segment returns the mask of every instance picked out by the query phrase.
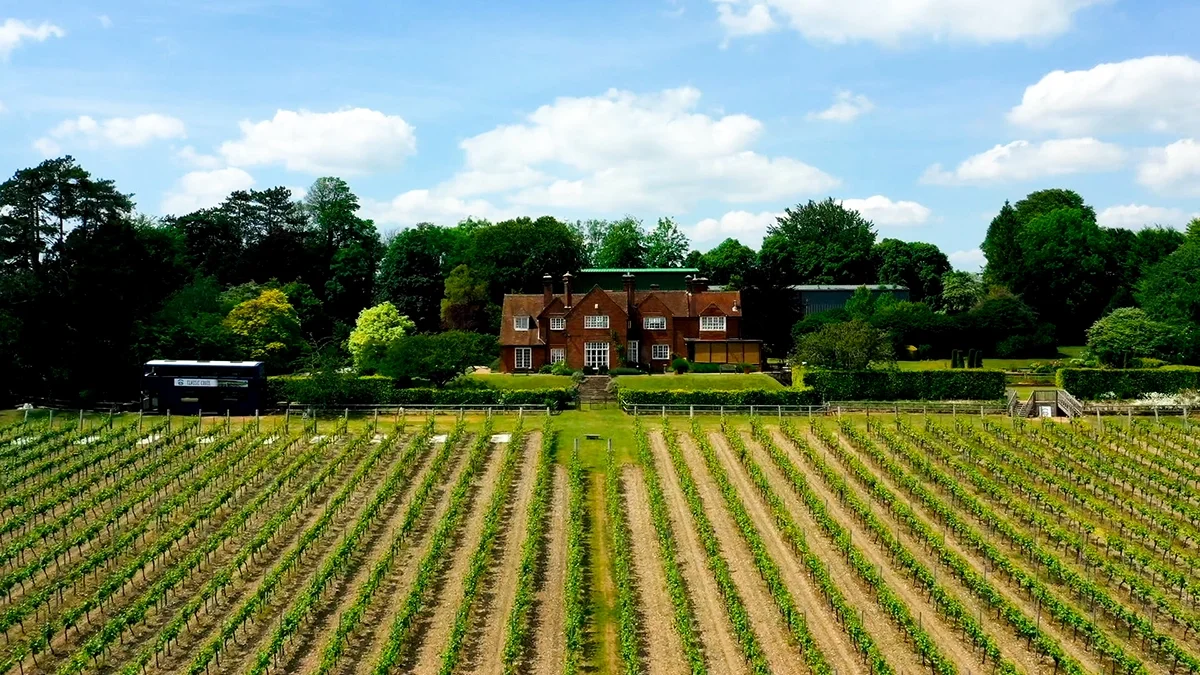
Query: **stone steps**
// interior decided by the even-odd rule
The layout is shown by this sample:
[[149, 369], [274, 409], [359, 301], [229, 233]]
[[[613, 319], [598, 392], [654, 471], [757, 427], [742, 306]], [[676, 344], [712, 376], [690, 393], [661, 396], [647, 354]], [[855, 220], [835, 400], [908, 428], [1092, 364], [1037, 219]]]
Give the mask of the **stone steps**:
[[609, 392], [608, 388], [611, 378], [606, 375], [598, 375], [594, 376], [587, 376], [579, 386], [580, 402], [585, 403], [612, 402], [616, 398]]

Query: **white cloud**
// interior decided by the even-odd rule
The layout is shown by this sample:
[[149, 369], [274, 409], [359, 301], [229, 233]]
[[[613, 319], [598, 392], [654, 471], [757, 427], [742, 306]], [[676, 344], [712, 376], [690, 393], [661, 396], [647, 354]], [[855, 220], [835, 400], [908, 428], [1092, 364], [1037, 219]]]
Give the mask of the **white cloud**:
[[945, 185], [975, 184], [1030, 180], [1037, 178], [1085, 172], [1099, 172], [1115, 170], [1123, 164], [1126, 153], [1118, 146], [1091, 138], [1050, 140], [1039, 143], [1020, 140], [1004, 145], [998, 145], [989, 150], [966, 159], [952, 171], [946, 171], [939, 163], [929, 167], [921, 179], [922, 183]]
[[514, 215], [501, 210], [484, 199], [464, 199], [425, 189], [419, 189], [406, 192], [389, 201], [364, 200], [363, 207], [364, 215], [379, 224], [411, 225], [423, 222], [429, 222], [446, 225], [456, 223], [468, 217], [483, 218], [494, 220], [503, 219]]
[[717, 0], [718, 6], [718, 19], [729, 37], [753, 35], [769, 32], [777, 27], [768, 7], [764, 2], [748, 2], [744, 0]]
[[924, 224], [932, 213], [928, 207], [913, 201], [894, 201], [882, 195], [876, 195], [863, 199], [848, 199], [841, 201], [844, 207], [857, 211], [864, 217], [878, 225], [889, 226], [910, 226]]
[[306, 187], [294, 186], [285, 186], [291, 193], [294, 201], [302, 201], [306, 197], [308, 189]]
[[981, 250], [977, 248], [969, 250], [961, 250], [953, 252], [948, 255], [948, 259], [953, 267], [958, 270], [974, 272], [981, 271], [986, 262], [986, 258]]
[[727, 238], [732, 237], [753, 248], [759, 247], [768, 227], [774, 224], [781, 214], [767, 211], [755, 213], [739, 210], [727, 212], [717, 219], [709, 218], [702, 220], [691, 228], [689, 234], [694, 243], [715, 244]]
[[562, 98], [531, 113], [525, 123], [501, 126], [461, 142], [467, 162], [463, 171], [433, 191], [435, 195], [459, 198], [502, 193], [512, 205], [618, 213], [639, 210], [675, 213], [686, 211], [701, 200], [714, 199], [732, 204], [791, 198], [824, 192], [838, 185], [838, 180], [794, 158], [762, 156], [750, 149], [762, 132], [762, 122], [740, 113], [717, 118], [694, 112], [701, 93], [693, 88], [679, 88], [648, 95], [612, 90], [598, 97]]
[[7, 60], [12, 51], [19, 47], [25, 41], [42, 42], [52, 37], [61, 38], [66, 35], [65, 31], [56, 25], [46, 22], [35, 25], [16, 19], [8, 18], [0, 26], [0, 60]]
[[1148, 157], [1138, 168], [1137, 179], [1139, 183], [1161, 193], [1177, 194], [1183, 196], [1200, 197], [1200, 144], [1195, 139], [1189, 138], [1175, 142], [1163, 148], [1151, 150]]
[[189, 166], [199, 169], [213, 169], [220, 168], [223, 163], [221, 159], [215, 156], [199, 153], [193, 146], [189, 145], [179, 150], [176, 154], [177, 159]]
[[[837, 43], [868, 41], [891, 45], [915, 39], [952, 40], [991, 43], [1049, 37], [1063, 33], [1070, 28], [1074, 13], [1107, 0], [1010, 0], [1006, 2], [991, 0], [764, 0], [755, 4], [789, 25], [807, 39], [820, 42]], [[730, 12], [728, 0], [716, 0], [719, 12]], [[721, 13], [722, 24], [731, 29]]]
[[852, 121], [861, 115], [871, 111], [874, 107], [874, 103], [864, 95], [843, 90], [836, 92], [833, 104], [828, 108], [822, 111], [808, 113], [807, 118], [812, 119], [837, 122], [848, 122]]
[[62, 143], [82, 142], [88, 147], [132, 147], [143, 146], [157, 140], [181, 138], [186, 137], [186, 128], [183, 122], [176, 118], [158, 114], [148, 114], [130, 118], [111, 118], [102, 121], [86, 116], [64, 121], [52, 129], [47, 136], [35, 141], [34, 147], [45, 154], [57, 154]]
[[226, 168], [210, 171], [196, 171], [185, 174], [165, 196], [161, 208], [162, 213], [180, 215], [219, 204], [233, 191], [250, 189], [255, 183], [253, 177], [242, 169], [234, 168]]
[[1140, 131], [1193, 133], [1200, 129], [1200, 61], [1184, 56], [1151, 56], [1121, 62], [1100, 64], [1089, 70], [1051, 72], [1026, 89], [1021, 103], [1009, 112], [1009, 120], [1018, 125], [1067, 134], [1084, 134], [1099, 131]]
[[1134, 204], [1112, 206], [1104, 209], [1098, 214], [1097, 219], [1100, 225], [1105, 227], [1120, 228], [1139, 230], [1149, 226], [1160, 225], [1168, 227], [1179, 227], [1186, 224], [1193, 218], [1200, 216], [1200, 213], [1189, 214], [1182, 209]]
[[416, 152], [415, 129], [400, 117], [364, 108], [356, 108], [327, 113], [305, 111], [278, 110], [273, 119], [257, 122], [241, 121], [242, 138], [221, 144], [220, 153], [232, 166], [251, 166], [282, 164], [289, 170], [315, 174], [354, 175], [399, 165], [405, 157]]
[[110, 17], [103, 14], [98, 17], [99, 22], [103, 28], [107, 29], [112, 27], [113, 23]]

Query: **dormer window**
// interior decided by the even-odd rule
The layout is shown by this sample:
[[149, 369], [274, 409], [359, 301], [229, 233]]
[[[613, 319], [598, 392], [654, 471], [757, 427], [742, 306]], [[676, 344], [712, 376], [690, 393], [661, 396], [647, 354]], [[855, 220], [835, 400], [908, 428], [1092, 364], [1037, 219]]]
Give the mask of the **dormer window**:
[[700, 331], [721, 332], [726, 331], [726, 316], [702, 316], [700, 319]]
[[526, 331], [530, 330], [531, 323], [531, 317], [526, 315], [527, 316], [514, 316], [514, 330], [522, 331]]

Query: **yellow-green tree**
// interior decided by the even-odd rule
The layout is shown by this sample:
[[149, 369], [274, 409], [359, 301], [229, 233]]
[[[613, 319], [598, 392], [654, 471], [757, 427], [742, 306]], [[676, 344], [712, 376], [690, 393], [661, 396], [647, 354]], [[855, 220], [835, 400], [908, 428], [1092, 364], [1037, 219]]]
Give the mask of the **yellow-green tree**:
[[415, 324], [406, 316], [402, 315], [391, 302], [386, 302], [362, 310], [357, 318], [356, 325], [349, 337], [347, 347], [353, 359], [355, 368], [361, 372], [378, 368], [381, 360], [390, 345], [415, 330]]
[[281, 289], [266, 289], [256, 297], [238, 304], [230, 311], [225, 320], [225, 325], [236, 335], [246, 351], [254, 358], [266, 361], [274, 368], [283, 367], [290, 363], [303, 351], [304, 343], [297, 314]]

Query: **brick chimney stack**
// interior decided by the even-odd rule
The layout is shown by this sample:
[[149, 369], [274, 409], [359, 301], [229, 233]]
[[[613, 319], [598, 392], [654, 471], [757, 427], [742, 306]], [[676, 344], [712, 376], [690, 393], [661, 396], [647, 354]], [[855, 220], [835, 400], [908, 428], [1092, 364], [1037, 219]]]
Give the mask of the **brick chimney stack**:
[[572, 296], [571, 281], [572, 275], [568, 272], [563, 275], [565, 301], [565, 305], [568, 309], [573, 306]]
[[693, 287], [695, 293], [702, 293], [708, 291], [708, 282], [709, 280], [705, 277], [698, 277], [693, 280]]
[[543, 307], [547, 307], [553, 300], [553, 277], [547, 273], [542, 277], [544, 293], [543, 294]]
[[685, 275], [686, 292], [690, 294], [694, 292], [694, 280], [692, 275]]
[[626, 295], [627, 303], [627, 312], [631, 312], [635, 304], [635, 279], [632, 273], [627, 272], [622, 276], [624, 290]]

